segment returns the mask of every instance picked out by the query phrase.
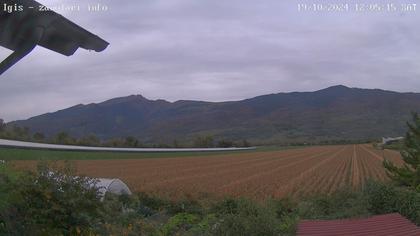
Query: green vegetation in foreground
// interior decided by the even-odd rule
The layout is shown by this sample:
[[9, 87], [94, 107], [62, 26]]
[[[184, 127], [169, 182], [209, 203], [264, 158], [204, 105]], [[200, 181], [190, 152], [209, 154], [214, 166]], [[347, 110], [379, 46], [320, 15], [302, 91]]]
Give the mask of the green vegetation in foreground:
[[36, 173], [28, 172], [14, 173], [4, 166], [0, 173], [1, 201], [0, 220], [0, 235], [138, 235], [159, 236], [182, 235], [234, 235], [249, 236], [294, 235], [299, 219], [333, 219], [365, 217], [371, 215], [398, 212], [420, 226], [420, 193], [407, 188], [381, 183], [370, 182], [360, 191], [343, 189], [330, 195], [317, 195], [298, 201], [287, 199], [270, 199], [264, 202], [256, 202], [245, 198], [203, 199], [199, 200], [188, 197], [177, 201], [155, 197], [144, 193], [137, 193], [131, 196], [117, 196], [108, 194], [102, 202], [97, 188], [85, 188], [93, 180], [86, 177], [74, 177], [75, 170], [67, 166], [59, 169], [41, 165]]
[[401, 151], [401, 155], [405, 164], [401, 167], [395, 166], [392, 162], [385, 160], [383, 164], [387, 171], [388, 176], [397, 183], [403, 186], [415, 189], [420, 193], [420, 117], [416, 112], [413, 115], [412, 123], [406, 123], [409, 129], [404, 140], [404, 145]]

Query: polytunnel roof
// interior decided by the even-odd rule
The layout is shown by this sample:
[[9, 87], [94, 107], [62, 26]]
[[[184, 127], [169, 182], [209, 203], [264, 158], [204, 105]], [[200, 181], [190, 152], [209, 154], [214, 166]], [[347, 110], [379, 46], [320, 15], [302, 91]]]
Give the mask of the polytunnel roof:
[[101, 194], [103, 196], [107, 193], [111, 193], [119, 195], [126, 194], [130, 195], [132, 194], [130, 190], [126, 184], [122, 181], [121, 180], [116, 178], [112, 179], [104, 178], [98, 178], [97, 180], [96, 187], [98, 187]]

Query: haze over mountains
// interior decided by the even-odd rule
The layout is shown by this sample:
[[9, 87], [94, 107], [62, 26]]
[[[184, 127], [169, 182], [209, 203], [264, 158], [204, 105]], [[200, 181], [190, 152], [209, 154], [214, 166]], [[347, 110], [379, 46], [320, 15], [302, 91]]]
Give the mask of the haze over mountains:
[[410, 119], [410, 111], [420, 111], [420, 93], [400, 93], [375, 89], [368, 89], [350, 88], [340, 85], [313, 92], [301, 92], [270, 94], [240, 101], [220, 102], [185, 101], [170, 102], [163, 100], [149, 100], [139, 95], [117, 98], [96, 104], [79, 105], [55, 112], [34, 117], [27, 120], [16, 121], [11, 123], [28, 127], [34, 132], [41, 132], [50, 136], [62, 131], [66, 131], [72, 135], [78, 137], [90, 134], [94, 134], [103, 139], [131, 136], [137, 137], [143, 142], [171, 142], [175, 140], [190, 140], [197, 136], [212, 135], [218, 138], [224, 138], [234, 140], [246, 139], [257, 143], [268, 142], [314, 141], [343, 139], [350, 140], [376, 138], [384, 136], [399, 136], [404, 134], [406, 129], [405, 122]]

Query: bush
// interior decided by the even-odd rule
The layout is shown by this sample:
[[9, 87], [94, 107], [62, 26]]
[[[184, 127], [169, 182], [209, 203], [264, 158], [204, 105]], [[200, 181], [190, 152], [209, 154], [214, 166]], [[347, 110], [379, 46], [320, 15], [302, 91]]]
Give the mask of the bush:
[[238, 200], [232, 198], [228, 198], [214, 205], [212, 211], [219, 215], [234, 214], [238, 214], [239, 202]]
[[36, 173], [26, 173], [14, 178], [4, 174], [0, 176], [0, 189], [6, 192], [6, 196], [0, 195], [4, 206], [0, 214], [0, 234], [11, 235], [239, 235], [278, 235], [283, 232], [293, 232], [296, 221], [296, 216], [291, 217], [292, 209], [286, 201], [277, 201], [273, 200], [266, 204], [260, 204], [246, 199], [228, 199], [218, 202], [211, 206], [204, 206], [199, 202], [191, 198], [186, 198], [180, 201], [168, 201], [144, 194], [140, 194], [132, 196], [116, 196], [108, 193], [101, 203], [98, 189], [90, 187], [93, 180], [85, 177], [75, 177], [75, 172], [70, 166], [56, 169], [44, 165], [39, 167]]
[[180, 213], [188, 213], [201, 215], [204, 213], [203, 210], [203, 206], [197, 201], [191, 198], [186, 198], [181, 200], [175, 201], [170, 201], [167, 207], [167, 211], [170, 215], [174, 215]]
[[324, 194], [313, 196], [311, 198], [304, 200], [300, 202], [298, 207], [300, 216], [306, 219], [338, 219], [356, 217], [365, 216], [369, 215], [369, 211], [366, 207], [367, 205], [367, 201], [364, 195], [360, 192], [355, 192], [348, 189], [342, 189], [330, 195]]
[[367, 196], [368, 202], [368, 210], [374, 214], [383, 214], [397, 212], [406, 217], [415, 223], [420, 225], [420, 193], [411, 190], [407, 188], [398, 187], [381, 183], [372, 182], [367, 184], [366, 188], [364, 190], [365, 195]]
[[413, 191], [409, 191], [405, 189], [399, 189], [398, 194], [398, 200], [396, 203], [396, 208], [399, 213], [418, 225], [420, 225], [420, 194], [417, 192]]
[[27, 173], [20, 176], [14, 181], [8, 181], [3, 179], [2, 186], [9, 189], [7, 205], [0, 213], [0, 218], [3, 223], [2, 229], [5, 234], [12, 235], [62, 235], [87, 234], [92, 233], [92, 229], [100, 222], [101, 216], [101, 205], [97, 188], [91, 187], [92, 183], [91, 179], [84, 177], [72, 177], [69, 167], [57, 172], [51, 172], [47, 166], [40, 166], [37, 173]]
[[163, 226], [162, 231], [161, 231], [163, 235], [173, 235], [176, 233], [184, 232], [184, 233], [191, 229], [196, 224], [200, 221], [199, 217], [195, 215], [186, 213], [179, 213], [169, 219], [168, 223], [167, 223]]
[[298, 204], [299, 216], [304, 219], [336, 219], [362, 217], [372, 215], [393, 213], [397, 212], [409, 219], [420, 226], [420, 193], [416, 192], [409, 188], [395, 186], [390, 184], [370, 181], [365, 186], [362, 191], [340, 190], [330, 195], [323, 195], [313, 196], [303, 201]]
[[294, 235], [298, 219], [333, 219], [359, 217], [397, 212], [420, 225], [420, 194], [410, 188], [398, 187], [384, 183], [368, 182], [362, 191], [353, 191], [346, 188], [329, 195], [317, 195], [296, 203], [286, 199], [273, 199], [262, 203], [244, 199], [229, 198], [207, 205], [190, 197], [177, 201], [165, 200], [142, 193], [130, 196], [125, 195], [119, 196], [107, 194], [101, 203], [97, 188], [91, 188], [93, 180], [85, 177], [76, 177], [71, 167], [60, 168], [52, 172], [48, 166], [40, 166], [37, 173], [18, 174], [0, 167], [0, 235], [205, 235], [290, 235]]
[[294, 202], [289, 199], [285, 198], [287, 199], [272, 199], [268, 201], [267, 207], [273, 209], [275, 213], [277, 218], [281, 220], [279, 227], [282, 234], [290, 235], [294, 235], [295, 233], [298, 221], [298, 211], [296, 210], [297, 206]]
[[166, 201], [160, 198], [154, 197], [146, 193], [142, 192], [141, 192], [137, 194], [137, 196], [142, 206], [146, 207], [152, 210], [159, 211], [165, 209], [169, 203]]
[[255, 236], [260, 235], [279, 235], [281, 231], [280, 225], [282, 220], [276, 216], [278, 216], [276, 210], [272, 208], [258, 204], [249, 200], [243, 199], [227, 199], [214, 206], [213, 210], [219, 220], [214, 226], [212, 230], [215, 235], [251, 235]]
[[374, 214], [383, 214], [395, 212], [397, 211], [396, 207], [396, 203], [398, 199], [396, 190], [393, 186], [389, 185], [382, 184], [375, 182], [368, 182], [364, 189], [364, 193], [367, 198], [367, 206], [368, 210]]

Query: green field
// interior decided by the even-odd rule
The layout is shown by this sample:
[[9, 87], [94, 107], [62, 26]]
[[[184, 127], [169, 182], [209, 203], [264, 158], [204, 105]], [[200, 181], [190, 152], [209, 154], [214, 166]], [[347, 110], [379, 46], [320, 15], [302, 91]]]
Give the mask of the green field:
[[[193, 152], [169, 152], [147, 153], [139, 153], [117, 152], [112, 152], [68, 151], [46, 150], [22, 149], [4, 148], [0, 148], [0, 159], [5, 160], [95, 160], [118, 159], [132, 159], [155, 158], [168, 158], [177, 157], [198, 156], [219, 155], [223, 154], [227, 154], [229, 152], [199, 152], [201, 153]], [[250, 151], [238, 151], [234, 153], [252, 152]]]
[[6, 148], [0, 148], [0, 160], [96, 160], [119, 159], [133, 159], [156, 158], [165, 158], [184, 157], [197, 156], [197, 157], [213, 155], [221, 155], [243, 153], [267, 151], [271, 151], [288, 149], [293, 147], [281, 147], [272, 146], [268, 147], [259, 147], [255, 150], [235, 151], [213, 152], [148, 152], [139, 153], [119, 152], [106, 152], [84, 151], [64, 151], [52, 150], [30, 149]]

